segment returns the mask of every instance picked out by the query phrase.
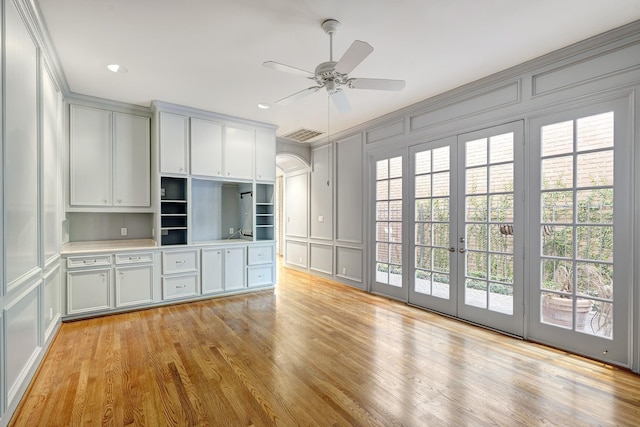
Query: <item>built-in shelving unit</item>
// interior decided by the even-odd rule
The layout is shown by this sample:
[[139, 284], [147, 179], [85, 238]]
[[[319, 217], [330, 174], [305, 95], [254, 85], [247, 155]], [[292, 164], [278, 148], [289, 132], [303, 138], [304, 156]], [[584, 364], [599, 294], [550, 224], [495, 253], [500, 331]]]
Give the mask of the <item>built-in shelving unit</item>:
[[161, 243], [163, 246], [168, 245], [180, 245], [187, 244], [188, 216], [187, 193], [187, 180], [184, 178], [168, 177], [164, 176], [161, 179]]
[[274, 240], [274, 188], [273, 184], [256, 184], [255, 220], [256, 233], [255, 240]]

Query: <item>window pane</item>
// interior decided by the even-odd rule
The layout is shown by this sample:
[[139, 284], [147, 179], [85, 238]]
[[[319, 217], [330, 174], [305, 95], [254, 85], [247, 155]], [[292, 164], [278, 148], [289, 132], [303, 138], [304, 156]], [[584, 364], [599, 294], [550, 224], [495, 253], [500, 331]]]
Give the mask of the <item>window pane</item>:
[[450, 188], [450, 180], [449, 171], [444, 173], [438, 173], [432, 175], [433, 183], [433, 188], [432, 192], [434, 197], [443, 196], [448, 196]]
[[432, 250], [433, 256], [433, 270], [438, 272], [449, 273], [450, 269], [450, 254], [448, 250], [444, 249], [435, 248]]
[[381, 181], [376, 182], [376, 200], [387, 200], [389, 196], [389, 181], [385, 180]]
[[556, 192], [546, 192], [542, 194], [542, 222], [547, 223], [573, 223], [573, 191], [558, 191]]
[[431, 221], [431, 199], [421, 199], [416, 200], [415, 221]]
[[481, 250], [488, 250], [487, 231], [487, 224], [466, 224], [466, 248], [470, 249]]
[[542, 255], [565, 258], [573, 258], [573, 247], [574, 243], [573, 238], [573, 226], [541, 226], [542, 242]]
[[397, 243], [401, 243], [402, 241], [402, 223], [400, 222], [390, 222], [389, 225], [388, 229], [389, 235], [389, 241], [392, 242]]
[[466, 251], [466, 276], [472, 277], [486, 279], [488, 274], [487, 258], [487, 254], [484, 252]]
[[418, 198], [431, 197], [431, 175], [423, 175], [421, 176], [416, 176], [415, 181], [415, 197]]
[[432, 256], [431, 248], [420, 247], [416, 247], [416, 268], [419, 268], [428, 270], [432, 270], [431, 263], [431, 254]]
[[393, 179], [389, 181], [389, 199], [402, 199], [402, 180], [403, 179], [399, 178], [397, 179]]
[[466, 160], [465, 164], [467, 167], [478, 166], [487, 164], [487, 138], [466, 142]]
[[513, 161], [514, 157], [513, 137], [513, 133], [507, 133], [509, 134], [498, 135], [490, 138], [490, 162], [493, 163], [505, 162], [509, 162]]
[[545, 156], [569, 153], [573, 152], [573, 121], [567, 121], [541, 127], [541, 132], [542, 138], [541, 155]]
[[384, 222], [379, 222], [377, 223], [376, 224], [376, 240], [384, 242], [388, 241], [389, 237], [388, 232], [388, 223]]
[[450, 166], [450, 162], [449, 155], [450, 151], [449, 147], [441, 147], [433, 150], [433, 172], [445, 171], [449, 170]]
[[492, 166], [489, 168], [490, 180], [490, 192], [494, 193], [499, 192], [512, 192], [514, 188], [513, 187], [513, 163], [508, 163], [510, 164], [505, 164], [496, 166]]
[[415, 270], [415, 291], [424, 294], [429, 295], [432, 293], [431, 288], [432, 284], [431, 283], [431, 274], [429, 271], [421, 270]]
[[491, 310], [509, 315], [513, 315], [513, 288], [512, 286], [500, 283], [493, 283], [489, 282], [489, 309]]
[[389, 177], [388, 162], [388, 160], [384, 159], [386, 160], [381, 160], [376, 162], [376, 178], [377, 180], [386, 179]]
[[431, 172], [431, 149], [426, 151], [416, 153], [415, 158], [415, 164], [416, 174], [422, 174]]
[[513, 283], [513, 255], [504, 255], [490, 254], [490, 276], [491, 280], [496, 281], [508, 283]]
[[402, 263], [402, 245], [396, 244], [390, 244], [389, 247], [389, 257], [390, 263], [395, 264], [401, 265]]
[[402, 219], [402, 201], [400, 200], [398, 201], [393, 201], [389, 202], [389, 219], [393, 221], [401, 221]]
[[397, 157], [389, 159], [389, 178], [397, 178], [402, 177], [402, 157]]
[[542, 184], [542, 189], [554, 189], [571, 188], [573, 185], [573, 156], [561, 156], [542, 160], [541, 170]]
[[578, 209], [578, 223], [613, 224], [613, 188], [604, 188], [606, 189], [584, 190], [577, 191]]
[[384, 201], [386, 202], [377, 202], [376, 205], [376, 220], [379, 221], [385, 221], [389, 219], [389, 202]]
[[432, 233], [433, 239], [433, 246], [445, 247], [449, 246], [450, 237], [449, 232], [449, 223], [434, 223], [432, 225], [433, 235]]
[[583, 118], [577, 120], [577, 150], [580, 151], [603, 148], [613, 147], [614, 141], [614, 112], [608, 112], [601, 114]]
[[488, 216], [487, 213], [487, 196], [467, 196], [466, 199], [466, 221], [474, 221], [478, 222], [487, 221]]
[[508, 234], [509, 232], [513, 232], [513, 224], [491, 224], [490, 227], [490, 250], [494, 252], [513, 253], [513, 234]]
[[541, 289], [558, 291], [558, 292], [570, 294], [573, 288], [573, 265], [571, 261], [565, 261], [550, 259], [543, 259], [541, 264], [542, 274]]
[[579, 295], [586, 295], [610, 301], [613, 300], [612, 266], [608, 264], [576, 262], [578, 275], [577, 279], [578, 291]]
[[386, 243], [377, 243], [376, 246], [376, 261], [380, 262], [385, 263], [389, 262], [389, 245]]
[[513, 222], [514, 215], [513, 200], [513, 194], [507, 194], [503, 195], [493, 195], [489, 196], [491, 213], [491, 221], [498, 222]]
[[577, 239], [577, 244], [578, 258], [582, 259], [604, 261], [613, 261], [613, 226], [580, 226], [576, 227]]
[[431, 245], [431, 223], [416, 223], [415, 226], [415, 243], [418, 245]]
[[381, 283], [385, 283], [388, 284], [389, 282], [389, 276], [388, 271], [389, 269], [389, 265], [385, 263], [377, 263], [376, 266], [376, 281]]
[[487, 193], [487, 167], [480, 167], [466, 170], [466, 194], [480, 194]]
[[433, 209], [433, 220], [435, 221], [448, 222], [450, 217], [449, 200], [448, 196], [443, 198], [436, 198], [432, 199]]
[[487, 282], [481, 280], [471, 279], [466, 279], [465, 284], [465, 304], [481, 308], [487, 308]]
[[583, 154], [577, 155], [577, 187], [604, 186], [613, 185], [613, 150]]

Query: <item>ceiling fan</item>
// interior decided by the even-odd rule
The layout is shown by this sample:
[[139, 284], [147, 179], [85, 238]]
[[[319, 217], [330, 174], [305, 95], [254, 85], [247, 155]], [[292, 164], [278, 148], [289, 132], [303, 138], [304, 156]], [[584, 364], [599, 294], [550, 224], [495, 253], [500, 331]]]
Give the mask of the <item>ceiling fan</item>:
[[352, 89], [370, 89], [396, 91], [401, 91], [405, 86], [405, 80], [361, 78], [350, 77], [349, 73], [355, 69], [373, 50], [372, 46], [365, 42], [356, 39], [337, 63], [333, 59], [333, 36], [340, 24], [336, 19], [326, 19], [320, 27], [330, 36], [330, 56], [329, 61], [321, 63], [316, 67], [313, 73], [302, 69], [272, 61], [263, 62], [263, 66], [269, 68], [303, 76], [315, 81], [316, 85], [307, 88], [274, 102], [280, 105], [285, 105], [302, 98], [323, 88], [327, 90], [337, 109], [342, 113], [350, 112], [351, 107], [344, 91], [345, 86]]

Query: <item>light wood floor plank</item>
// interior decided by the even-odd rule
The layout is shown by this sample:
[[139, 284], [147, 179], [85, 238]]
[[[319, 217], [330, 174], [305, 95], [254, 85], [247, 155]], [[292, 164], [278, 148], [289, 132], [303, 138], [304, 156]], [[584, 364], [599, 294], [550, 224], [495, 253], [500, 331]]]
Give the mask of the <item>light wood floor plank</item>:
[[63, 324], [10, 426], [68, 426], [93, 425], [134, 426], [352, 426], [547, 425], [570, 426], [640, 426], [640, 375], [538, 345], [518, 340], [292, 270], [280, 268], [277, 290], [163, 307]]

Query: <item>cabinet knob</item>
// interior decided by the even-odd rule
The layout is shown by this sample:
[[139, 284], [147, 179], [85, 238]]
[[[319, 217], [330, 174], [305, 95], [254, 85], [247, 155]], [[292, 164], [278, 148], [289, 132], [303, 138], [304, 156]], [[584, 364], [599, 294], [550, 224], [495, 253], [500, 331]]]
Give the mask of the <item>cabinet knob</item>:
[[118, 204], [121, 204], [122, 202], [121, 198], [120, 200], [119, 198], [117, 201]]

